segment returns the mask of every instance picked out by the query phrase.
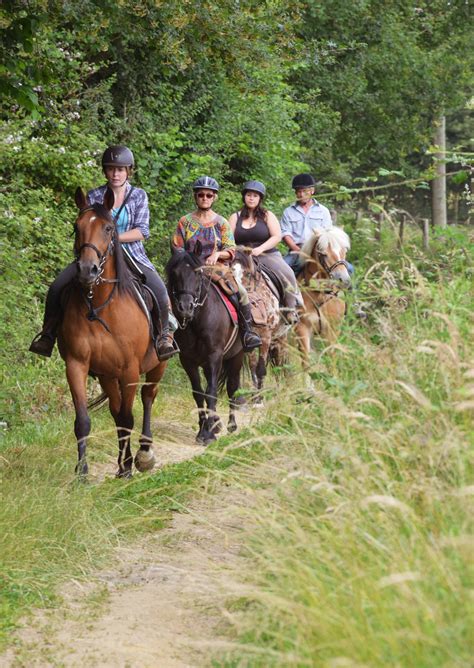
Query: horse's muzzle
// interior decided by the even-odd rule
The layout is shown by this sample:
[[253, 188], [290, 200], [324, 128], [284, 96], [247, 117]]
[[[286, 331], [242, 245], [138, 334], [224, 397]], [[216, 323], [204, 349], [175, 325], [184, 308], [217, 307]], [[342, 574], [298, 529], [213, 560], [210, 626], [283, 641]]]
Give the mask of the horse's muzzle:
[[338, 267], [331, 271], [331, 278], [340, 282], [345, 289], [350, 288], [352, 284], [351, 277], [346, 267], [342, 266]]
[[183, 295], [178, 298], [176, 305], [177, 314], [180, 319], [184, 319], [188, 320], [192, 318], [194, 314], [195, 306], [194, 299], [189, 295]]
[[77, 262], [78, 278], [79, 282], [83, 285], [88, 286], [94, 284], [97, 278], [99, 270], [98, 264], [94, 262], [88, 262], [80, 260]]

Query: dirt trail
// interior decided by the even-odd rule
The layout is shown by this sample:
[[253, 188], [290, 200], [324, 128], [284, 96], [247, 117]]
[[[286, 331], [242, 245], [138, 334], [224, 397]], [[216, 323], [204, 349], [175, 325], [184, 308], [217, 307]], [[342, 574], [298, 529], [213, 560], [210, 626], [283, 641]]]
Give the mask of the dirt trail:
[[[222, 574], [224, 568], [235, 564], [239, 558], [242, 516], [238, 509], [246, 504], [242, 491], [232, 490], [223, 485], [209, 495], [203, 494], [190, 505], [183, 514], [176, 514], [169, 527], [134, 544], [116, 550], [114, 564], [108, 571], [96, 573], [87, 583], [72, 581], [63, 590], [64, 605], [58, 610], [36, 612], [16, 634], [17, 645], [0, 658], [0, 666], [44, 666], [138, 668], [177, 668], [211, 666], [211, 648], [227, 643], [222, 635], [225, 624], [225, 617], [219, 605], [227, 596]], [[194, 433], [190, 428], [174, 426], [179, 445], [172, 440], [154, 445], [159, 465], [191, 458], [202, 452], [202, 447], [193, 444]], [[238, 419], [239, 426], [257, 421], [259, 411], [239, 412]], [[110, 474], [111, 462], [95, 467], [97, 479]], [[183, 444], [183, 431], [187, 432], [187, 443]]]

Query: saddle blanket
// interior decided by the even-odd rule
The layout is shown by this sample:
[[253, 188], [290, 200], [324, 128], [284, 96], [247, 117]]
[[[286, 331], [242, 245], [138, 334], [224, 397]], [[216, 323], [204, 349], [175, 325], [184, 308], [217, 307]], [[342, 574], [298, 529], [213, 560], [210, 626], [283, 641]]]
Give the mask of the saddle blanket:
[[228, 295], [223, 292], [216, 283], [211, 283], [212, 287], [215, 289], [225, 306], [234, 325], [237, 325], [238, 321], [238, 316], [237, 311], [234, 305], [229, 298]]

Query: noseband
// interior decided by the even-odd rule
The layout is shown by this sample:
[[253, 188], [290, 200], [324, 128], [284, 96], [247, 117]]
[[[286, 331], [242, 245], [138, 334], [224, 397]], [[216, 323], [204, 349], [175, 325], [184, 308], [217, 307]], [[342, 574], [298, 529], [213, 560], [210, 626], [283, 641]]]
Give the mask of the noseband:
[[339, 266], [344, 266], [348, 271], [348, 264], [346, 260], [342, 259], [335, 262], [329, 267], [326, 261], [327, 255], [318, 251], [317, 252], [319, 261], [321, 265], [329, 275], [330, 275], [335, 268]]

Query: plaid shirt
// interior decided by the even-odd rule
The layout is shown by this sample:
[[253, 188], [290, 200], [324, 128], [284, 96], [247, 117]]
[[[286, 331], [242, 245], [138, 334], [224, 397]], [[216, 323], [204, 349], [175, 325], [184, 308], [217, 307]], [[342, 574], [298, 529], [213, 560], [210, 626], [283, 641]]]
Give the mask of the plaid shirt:
[[[148, 198], [146, 192], [139, 188], [134, 188], [124, 207], [128, 215], [128, 223], [126, 231], [137, 228], [141, 231], [145, 240], [149, 237], [149, 217]], [[147, 256], [142, 241], [134, 241], [124, 244], [132, 257], [138, 262], [157, 271]], [[107, 188], [107, 184], [98, 188], [89, 191], [87, 195], [88, 203], [91, 205], [95, 203], [103, 204], [104, 196]], [[131, 186], [127, 181], [125, 196], [126, 198]]]

